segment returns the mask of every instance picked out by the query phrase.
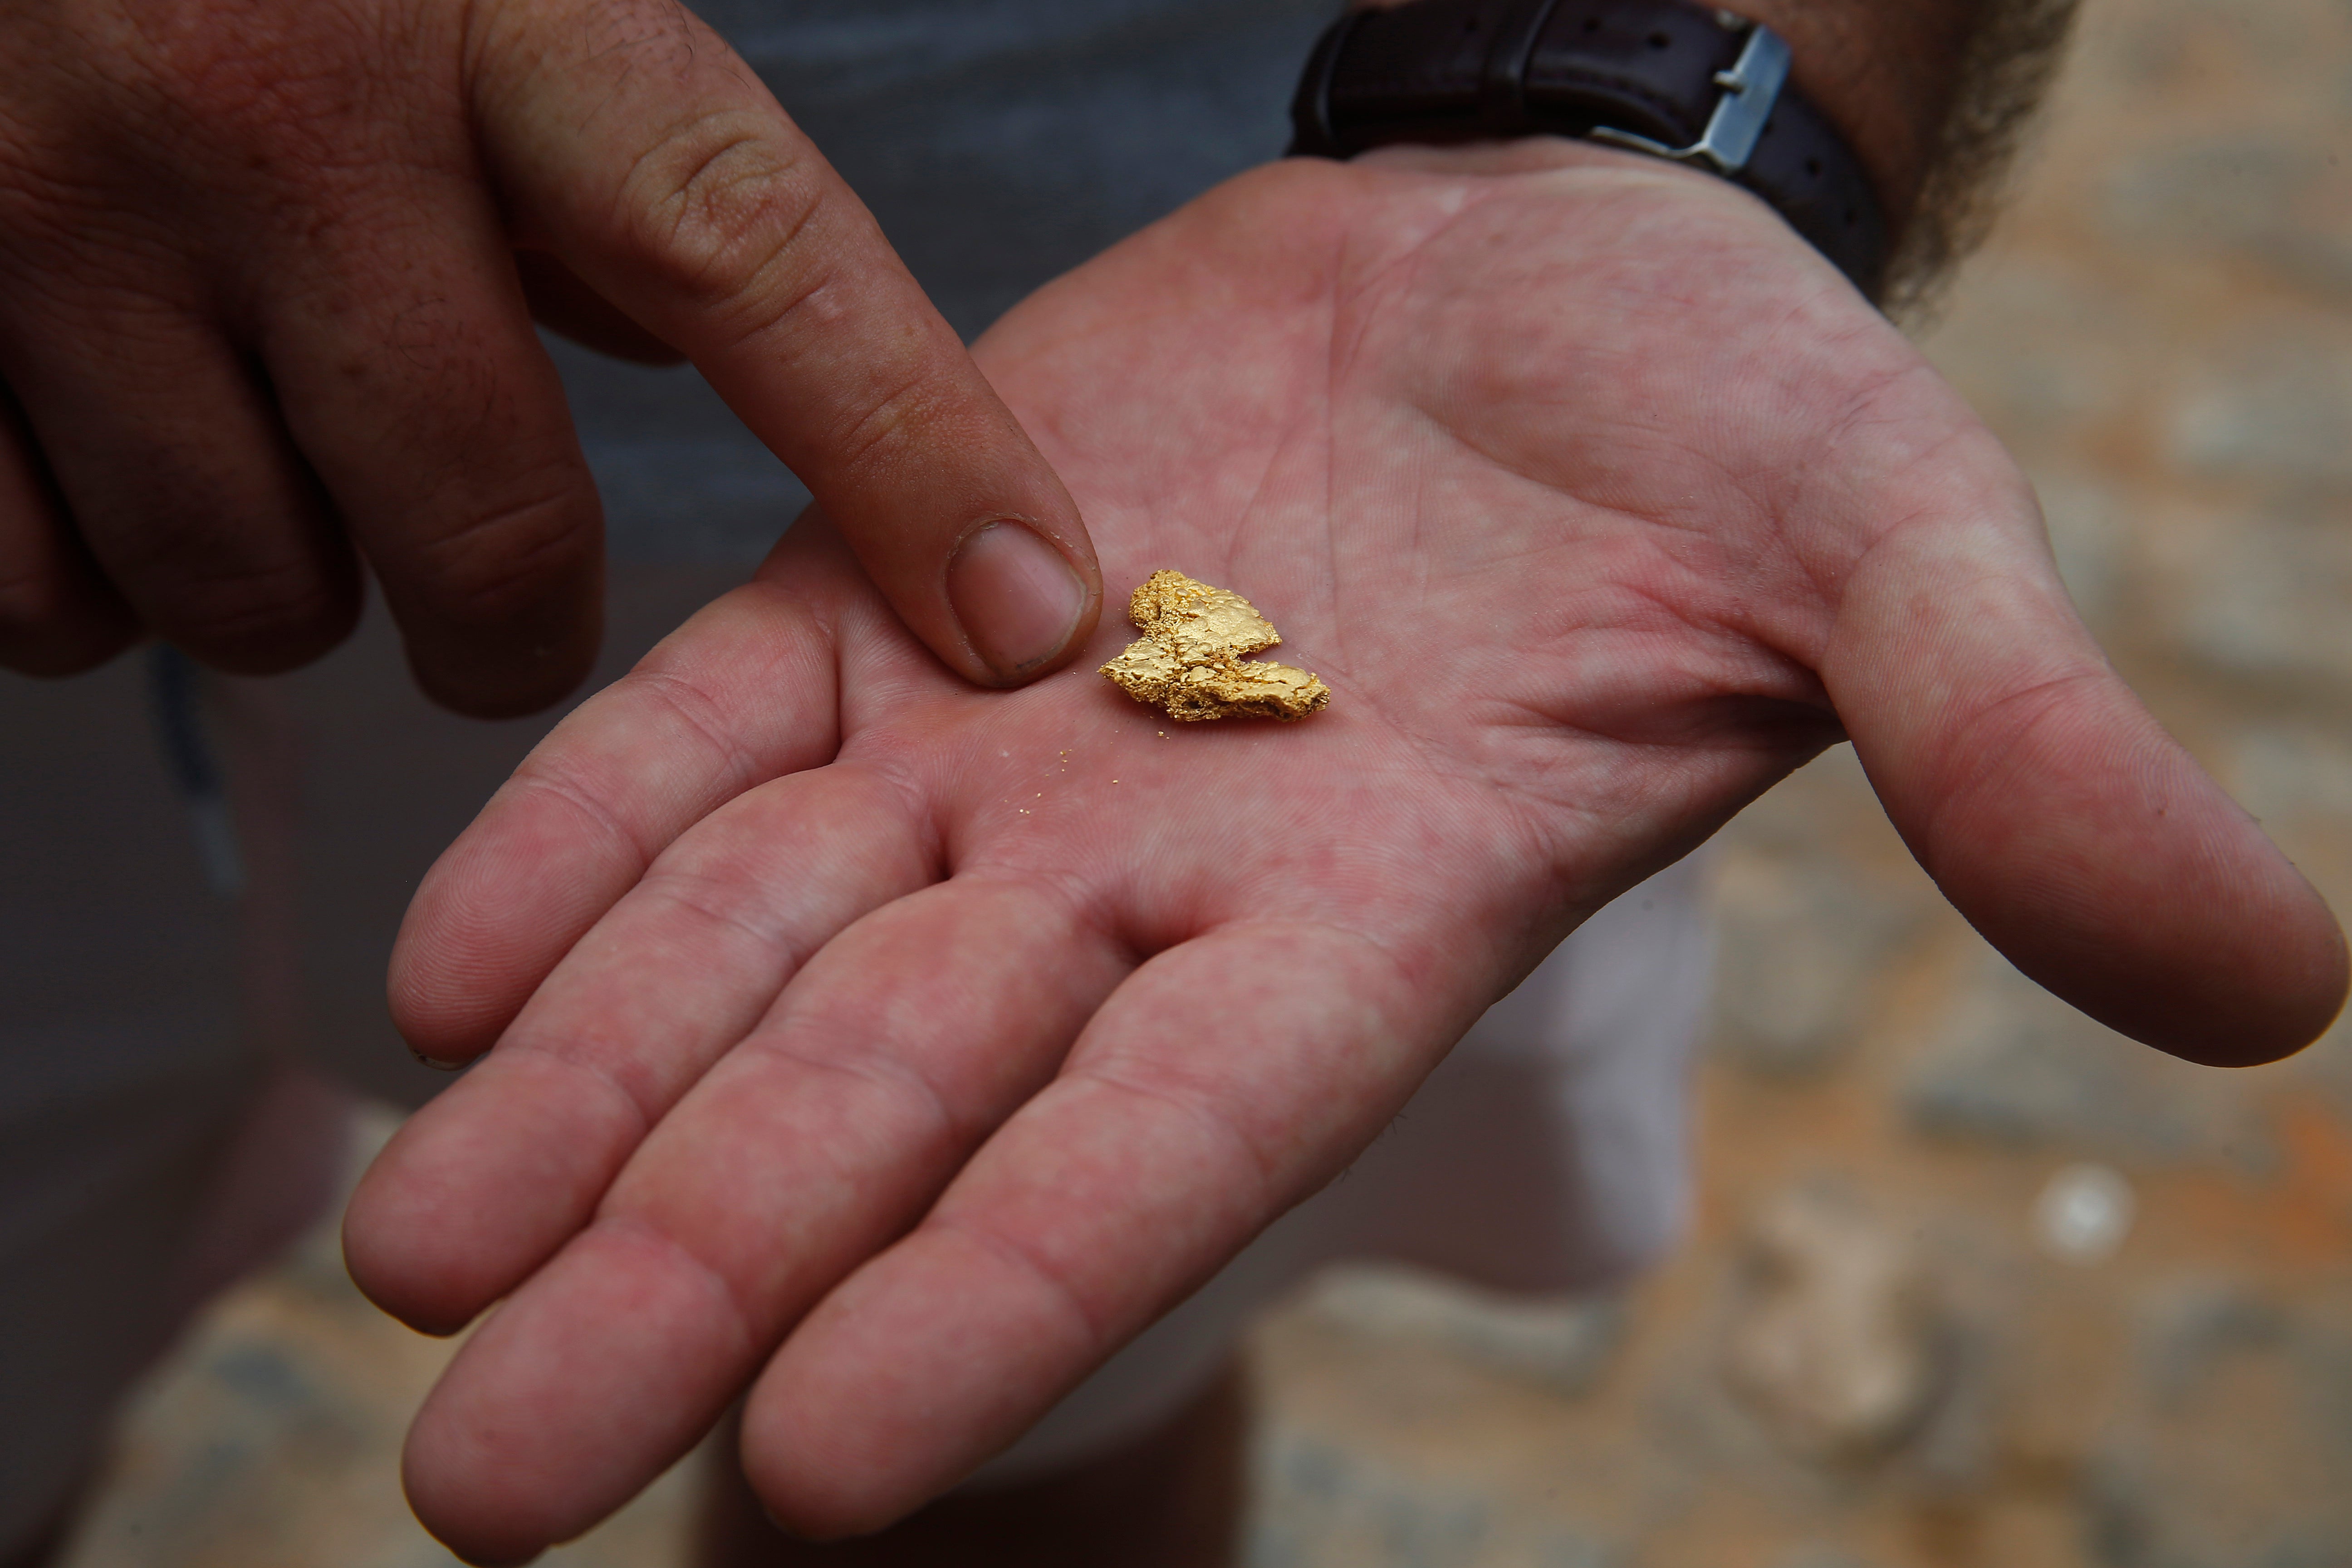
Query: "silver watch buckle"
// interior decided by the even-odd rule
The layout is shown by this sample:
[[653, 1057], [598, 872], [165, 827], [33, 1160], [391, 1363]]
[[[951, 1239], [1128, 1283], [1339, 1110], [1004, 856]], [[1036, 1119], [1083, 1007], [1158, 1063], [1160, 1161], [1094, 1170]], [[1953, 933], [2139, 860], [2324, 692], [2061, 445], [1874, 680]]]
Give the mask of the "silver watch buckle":
[[[1713, 82], [1723, 90], [1698, 141], [1679, 150], [1635, 133], [1601, 126], [1588, 132], [1587, 139], [1675, 161], [1707, 164], [1722, 175], [1735, 174], [1746, 166], [1772, 112], [1789, 73], [1791, 50], [1780, 36], [1760, 23], [1748, 22], [1747, 40], [1731, 68], [1716, 72]], [[1718, 19], [1735, 20], [1719, 12]]]

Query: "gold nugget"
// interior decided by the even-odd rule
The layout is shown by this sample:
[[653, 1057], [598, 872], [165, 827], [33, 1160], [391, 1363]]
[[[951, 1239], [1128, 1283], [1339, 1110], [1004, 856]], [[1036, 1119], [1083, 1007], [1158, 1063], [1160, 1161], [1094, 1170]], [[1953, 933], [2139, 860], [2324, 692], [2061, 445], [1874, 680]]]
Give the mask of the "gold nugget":
[[1273, 626], [1240, 595], [1192, 580], [1173, 570], [1157, 571], [1131, 595], [1128, 616], [1143, 635], [1099, 670], [1135, 700], [1161, 708], [1171, 719], [1193, 722], [1244, 714], [1293, 721], [1325, 707], [1330, 689], [1312, 673], [1273, 663], [1244, 663], [1246, 657], [1277, 646], [1282, 640]]

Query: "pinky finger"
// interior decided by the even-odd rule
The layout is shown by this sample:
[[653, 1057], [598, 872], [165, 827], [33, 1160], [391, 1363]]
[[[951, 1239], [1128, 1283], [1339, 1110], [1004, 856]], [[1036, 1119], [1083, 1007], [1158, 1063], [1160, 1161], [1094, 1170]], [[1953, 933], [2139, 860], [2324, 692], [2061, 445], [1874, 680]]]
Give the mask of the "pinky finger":
[[72, 523], [13, 395], [0, 386], [0, 667], [39, 678], [73, 675], [103, 663], [135, 639], [140, 629], [136, 616], [103, 575]]

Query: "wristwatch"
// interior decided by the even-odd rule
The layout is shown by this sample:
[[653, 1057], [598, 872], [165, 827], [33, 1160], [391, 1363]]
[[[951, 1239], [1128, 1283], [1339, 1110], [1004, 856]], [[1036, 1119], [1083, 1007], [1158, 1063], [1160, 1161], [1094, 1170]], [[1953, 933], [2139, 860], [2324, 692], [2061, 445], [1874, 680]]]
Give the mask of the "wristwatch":
[[1445, 143], [1549, 133], [1599, 142], [1709, 169], [1758, 195], [1874, 300], [1884, 279], [1888, 244], [1884, 215], [1864, 167], [1826, 119], [1789, 85], [1790, 47], [1769, 28], [1727, 12], [1668, 0], [1412, 0], [1388, 9], [1350, 11], [1324, 34], [1310, 58], [1293, 107], [1294, 154], [1344, 158], [1384, 143]]

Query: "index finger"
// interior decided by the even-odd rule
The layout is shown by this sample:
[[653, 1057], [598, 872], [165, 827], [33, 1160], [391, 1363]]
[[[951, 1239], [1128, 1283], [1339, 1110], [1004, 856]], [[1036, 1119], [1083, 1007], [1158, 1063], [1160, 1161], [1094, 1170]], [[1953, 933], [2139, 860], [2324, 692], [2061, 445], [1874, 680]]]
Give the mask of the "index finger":
[[1084, 642], [1099, 609], [1100, 574], [1075, 502], [888, 245], [872, 216], [732, 49], [672, 0], [512, 0], [483, 11], [469, 45], [469, 77], [488, 157], [526, 242], [549, 248], [592, 288], [691, 360], [745, 422], [805, 483], [907, 626], [960, 675], [984, 685], [1013, 685], [1046, 670]]

